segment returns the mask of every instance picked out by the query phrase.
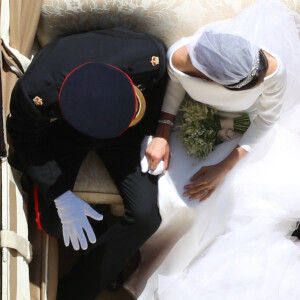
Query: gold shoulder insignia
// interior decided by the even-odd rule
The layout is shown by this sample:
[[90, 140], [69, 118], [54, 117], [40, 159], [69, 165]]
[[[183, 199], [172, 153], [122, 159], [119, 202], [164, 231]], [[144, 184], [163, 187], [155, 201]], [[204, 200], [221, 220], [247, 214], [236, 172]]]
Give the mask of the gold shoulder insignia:
[[154, 66], [159, 65], [159, 57], [155, 56], [152, 56], [151, 61], [150, 61], [153, 67]]
[[44, 105], [43, 104], [43, 99], [37, 96], [33, 99], [34, 104], [38, 106]]

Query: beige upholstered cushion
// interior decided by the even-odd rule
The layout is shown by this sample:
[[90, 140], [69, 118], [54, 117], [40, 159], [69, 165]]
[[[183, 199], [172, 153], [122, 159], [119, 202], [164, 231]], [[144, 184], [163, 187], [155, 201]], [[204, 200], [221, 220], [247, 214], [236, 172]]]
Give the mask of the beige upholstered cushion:
[[119, 216], [123, 215], [124, 211], [123, 202], [121, 197], [116, 187], [104, 165], [102, 161], [97, 154], [93, 151], [91, 151], [84, 160], [79, 171], [73, 191], [79, 197], [90, 203], [97, 204], [111, 204], [111, 211], [114, 215]]
[[[79, 197], [82, 193], [86, 193], [86, 199], [91, 203], [97, 203], [97, 200], [100, 199], [102, 203], [119, 203], [120, 199], [119, 192], [114, 184], [108, 185], [106, 183], [107, 181], [111, 182], [112, 180], [108, 172], [104, 166], [103, 163], [95, 152], [91, 151], [85, 159], [82, 165], [75, 184], [74, 191]], [[94, 193], [98, 193], [100, 195], [95, 196]], [[111, 195], [108, 200], [107, 195]]]
[[122, 204], [122, 199], [116, 187], [104, 165], [102, 161], [99, 157], [95, 152], [91, 151], [85, 159], [81, 167], [77, 177], [75, 185], [73, 190], [77, 196], [81, 198], [90, 203], [97, 204], [111, 204], [111, 210], [114, 215], [122, 215], [124, 211]]

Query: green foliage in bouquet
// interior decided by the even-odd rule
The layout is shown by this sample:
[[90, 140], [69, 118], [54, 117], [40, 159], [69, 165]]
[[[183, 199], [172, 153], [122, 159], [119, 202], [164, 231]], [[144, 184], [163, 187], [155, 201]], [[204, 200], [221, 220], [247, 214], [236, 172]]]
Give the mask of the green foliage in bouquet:
[[[217, 114], [217, 109], [205, 104], [196, 101], [192, 99], [187, 95], [179, 109], [182, 113], [177, 127], [179, 130], [178, 138], [183, 141], [183, 143], [187, 150], [188, 155], [198, 158], [204, 158], [208, 156], [208, 154], [214, 150], [216, 146], [223, 142], [218, 136], [218, 133], [221, 128], [220, 124], [220, 120]], [[250, 123], [249, 116], [246, 114], [234, 119], [234, 130], [244, 132], [249, 127]]]

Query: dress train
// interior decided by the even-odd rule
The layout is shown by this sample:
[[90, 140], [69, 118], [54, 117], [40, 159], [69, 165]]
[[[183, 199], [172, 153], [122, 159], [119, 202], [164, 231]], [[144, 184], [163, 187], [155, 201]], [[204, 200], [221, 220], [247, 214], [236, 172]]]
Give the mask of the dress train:
[[[181, 299], [198, 300], [244, 299], [255, 300], [276, 299], [280, 300], [289, 299], [293, 300], [300, 299], [300, 287], [297, 282], [300, 271], [300, 243], [290, 235], [295, 229], [300, 218], [300, 187], [298, 174], [300, 169], [300, 136], [289, 131], [277, 125], [268, 137], [272, 147], [259, 160], [254, 156], [248, 158], [236, 168], [222, 188], [222, 193], [227, 195], [235, 201], [224, 233], [218, 237], [212, 245], [204, 251], [198, 253], [198, 255], [183, 272], [169, 276], [159, 275], [159, 300], [177, 300]], [[262, 151], [262, 146], [256, 151]]]

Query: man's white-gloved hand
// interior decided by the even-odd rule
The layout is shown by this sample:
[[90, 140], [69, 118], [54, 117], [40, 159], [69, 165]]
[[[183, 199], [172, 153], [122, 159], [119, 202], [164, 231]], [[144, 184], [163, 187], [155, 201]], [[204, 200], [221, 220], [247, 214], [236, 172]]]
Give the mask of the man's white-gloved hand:
[[142, 173], [146, 173], [147, 172], [152, 175], [159, 175], [163, 173], [164, 167], [164, 161], [162, 160], [159, 162], [155, 170], [149, 170], [149, 165], [147, 157], [145, 153], [147, 147], [152, 140], [153, 138], [153, 136], [145, 136], [141, 144], [140, 158], [141, 160], [141, 169]]
[[92, 243], [96, 243], [96, 237], [92, 228], [87, 218], [90, 217], [96, 220], [102, 220], [103, 216], [96, 211], [87, 203], [78, 197], [69, 190], [54, 200], [62, 225], [64, 242], [65, 246], [69, 246], [70, 240], [72, 245], [75, 250], [83, 249], [83, 250], [87, 249], [88, 245], [87, 238]]

